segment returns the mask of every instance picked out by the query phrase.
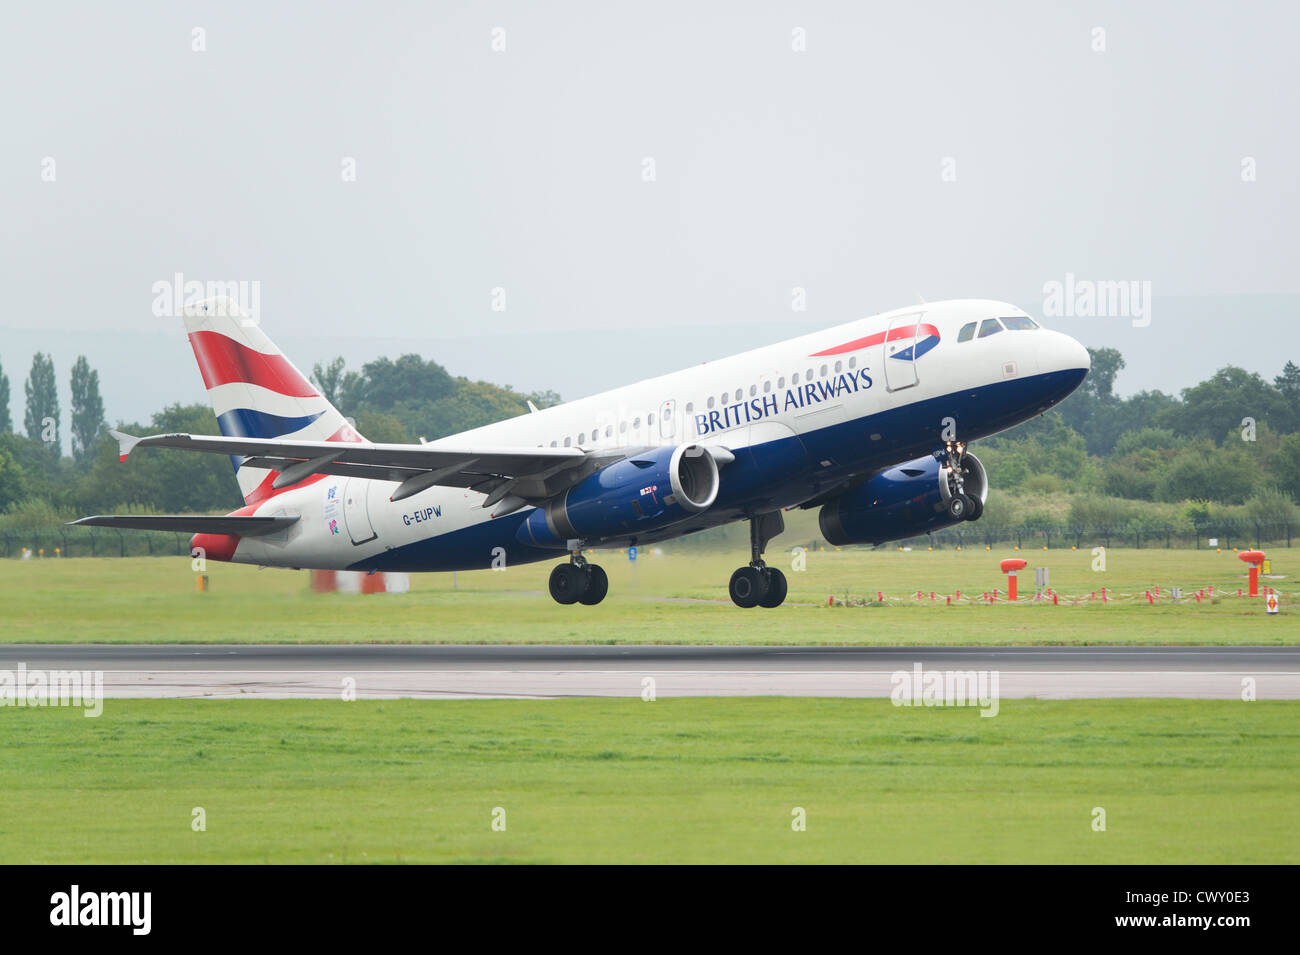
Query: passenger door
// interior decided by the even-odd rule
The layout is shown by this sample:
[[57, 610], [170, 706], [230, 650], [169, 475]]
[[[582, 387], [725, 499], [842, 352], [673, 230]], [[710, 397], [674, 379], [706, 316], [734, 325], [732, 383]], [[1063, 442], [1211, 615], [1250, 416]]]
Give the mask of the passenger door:
[[660, 405], [658, 413], [659, 417], [659, 439], [665, 443], [670, 443], [675, 440], [677, 431], [676, 423], [677, 405], [675, 400], [670, 399], [665, 401]]
[[919, 382], [916, 366], [916, 347], [924, 312], [918, 312], [896, 317], [890, 322], [882, 348], [882, 362], [885, 373], [886, 391], [893, 392], [916, 386]]

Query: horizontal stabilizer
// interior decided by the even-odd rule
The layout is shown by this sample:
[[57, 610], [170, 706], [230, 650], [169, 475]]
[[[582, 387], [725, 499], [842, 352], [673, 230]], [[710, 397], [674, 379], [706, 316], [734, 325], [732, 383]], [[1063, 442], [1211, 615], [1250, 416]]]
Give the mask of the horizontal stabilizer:
[[125, 461], [133, 449], [140, 439], [134, 436], [110, 429], [109, 434], [119, 443], [119, 461]]
[[298, 516], [213, 516], [191, 515], [94, 515], [67, 523], [73, 526], [94, 526], [121, 529], [130, 529], [184, 533], [230, 534], [242, 536], [262, 536], [288, 527], [300, 520]]

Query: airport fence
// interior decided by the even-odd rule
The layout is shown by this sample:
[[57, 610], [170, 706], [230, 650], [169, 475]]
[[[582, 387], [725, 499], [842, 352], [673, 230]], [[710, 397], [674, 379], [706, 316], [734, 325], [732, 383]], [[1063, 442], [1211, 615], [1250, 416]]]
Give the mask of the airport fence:
[[97, 529], [54, 525], [44, 527], [0, 532], [0, 555], [6, 558], [104, 557], [162, 556], [190, 556], [190, 534], [150, 531], [117, 530], [102, 528]]
[[976, 522], [947, 528], [903, 543], [949, 548], [977, 546], [990, 548], [1012, 546], [1022, 549], [1090, 549], [1096, 547], [1187, 549], [1239, 549], [1273, 547], [1291, 547], [1294, 536], [1300, 527], [1290, 520], [1260, 521], [1248, 520], [1224, 520], [1192, 525], [1144, 521], [1082, 527], [1068, 524], [1031, 523], [1018, 526], [987, 524]]

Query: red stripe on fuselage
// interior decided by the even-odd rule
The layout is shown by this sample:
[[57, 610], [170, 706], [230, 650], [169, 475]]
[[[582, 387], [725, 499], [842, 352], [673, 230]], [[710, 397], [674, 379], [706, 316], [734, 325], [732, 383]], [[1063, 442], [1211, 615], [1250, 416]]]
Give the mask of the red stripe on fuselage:
[[883, 343], [887, 340], [896, 340], [913, 337], [936, 336], [940, 335], [937, 328], [930, 324], [923, 324], [918, 327], [914, 325], [896, 327], [887, 332], [881, 332], [861, 338], [827, 349], [814, 353], [809, 357], [818, 357], [836, 355], [858, 350]]
[[313, 397], [318, 395], [317, 389], [302, 377], [283, 356], [264, 354], [241, 344], [220, 333], [209, 331], [199, 331], [188, 335], [205, 384], [208, 389], [234, 382], [255, 384], [289, 397]]

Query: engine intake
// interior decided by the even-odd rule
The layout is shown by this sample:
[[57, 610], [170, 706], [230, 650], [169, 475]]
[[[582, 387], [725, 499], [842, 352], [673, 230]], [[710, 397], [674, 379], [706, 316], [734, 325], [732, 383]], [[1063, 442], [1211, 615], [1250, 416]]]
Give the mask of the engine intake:
[[[875, 544], [913, 537], [958, 523], [967, 518], [951, 516], [948, 503], [954, 495], [952, 469], [928, 456], [907, 462], [880, 473], [825, 505], [820, 511], [819, 520], [822, 535], [832, 545]], [[988, 486], [985, 468], [975, 455], [968, 452], [963, 456], [963, 477], [965, 494], [982, 502], [987, 500]]]
[[516, 533], [520, 542], [543, 547], [564, 547], [571, 539], [598, 540], [630, 536], [666, 527], [711, 507], [719, 490], [719, 471], [714, 457], [701, 445], [687, 444], [650, 450], [608, 465], [529, 514]]

